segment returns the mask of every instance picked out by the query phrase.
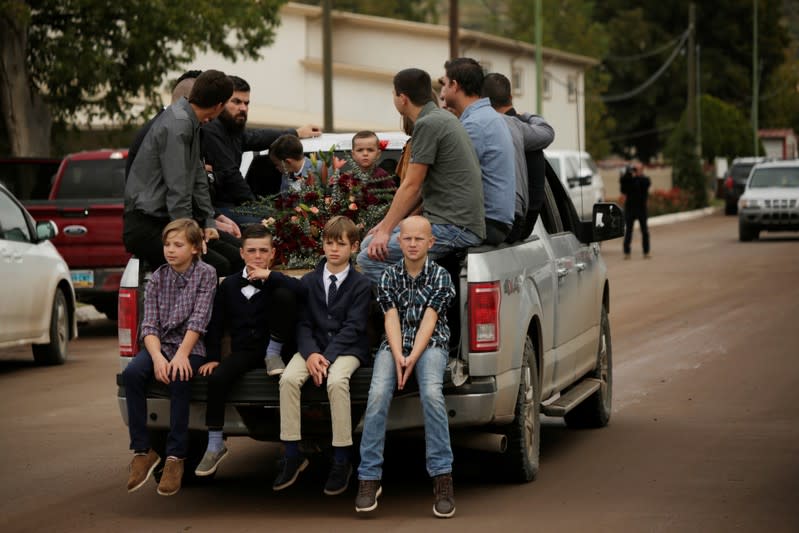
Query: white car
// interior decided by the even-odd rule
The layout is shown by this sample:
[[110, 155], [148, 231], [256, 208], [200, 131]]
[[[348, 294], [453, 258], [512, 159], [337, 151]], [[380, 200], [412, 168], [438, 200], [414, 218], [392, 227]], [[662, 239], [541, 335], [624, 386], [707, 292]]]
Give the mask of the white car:
[[50, 241], [58, 232], [54, 222], [36, 222], [4, 185], [0, 184], [0, 348], [31, 344], [35, 361], [41, 364], [63, 364], [67, 357], [68, 341], [77, 336], [77, 331], [75, 295], [68, 266]]
[[750, 241], [759, 237], [760, 231], [799, 231], [799, 160], [760, 163], [753, 167], [746, 182], [746, 187], [738, 202], [739, 228], [739, 241]]
[[593, 204], [604, 201], [605, 189], [603, 180], [595, 163], [587, 152], [574, 150], [545, 150], [545, 156], [572, 199], [580, 219], [587, 220], [592, 217]]

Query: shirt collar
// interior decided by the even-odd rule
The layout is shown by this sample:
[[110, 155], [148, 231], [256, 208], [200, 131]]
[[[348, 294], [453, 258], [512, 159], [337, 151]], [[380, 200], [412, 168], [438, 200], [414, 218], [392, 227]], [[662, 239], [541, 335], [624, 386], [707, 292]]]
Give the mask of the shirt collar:
[[424, 265], [418, 276], [416, 278], [412, 278], [408, 272], [405, 263], [404, 258], [400, 260], [400, 264], [401, 272], [406, 276], [410, 278], [415, 279], [426, 278], [429, 272], [430, 268], [430, 256], [426, 256]]
[[460, 120], [463, 121], [471, 114], [476, 110], [490, 105], [490, 99], [486, 97], [477, 100], [465, 108], [463, 112], [460, 117]]
[[434, 102], [430, 101], [423, 106], [417, 118], [417, 120], [423, 116], [429, 113], [433, 110], [438, 109], [440, 109], [438, 105]]
[[338, 273], [334, 274], [329, 270], [326, 262], [323, 269], [324, 279], [329, 281], [330, 275], [336, 275], [337, 283], [339, 284], [348, 276], [350, 269], [349, 263], [346, 268], [342, 271]]
[[188, 269], [184, 273], [180, 273], [175, 270], [170, 266], [169, 268], [173, 275], [174, 280], [177, 286], [181, 287], [181, 288], [185, 287], [192, 275], [196, 267], [197, 261], [192, 261], [192, 262]]

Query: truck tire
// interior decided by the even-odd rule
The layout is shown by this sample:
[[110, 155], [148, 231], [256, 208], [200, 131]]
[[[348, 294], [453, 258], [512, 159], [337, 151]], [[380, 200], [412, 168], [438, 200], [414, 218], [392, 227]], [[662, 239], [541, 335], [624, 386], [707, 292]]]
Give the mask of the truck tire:
[[[194, 484], [198, 484], [214, 478], [217, 473], [202, 477], [195, 476], [194, 472], [201, 460], [207, 447], [208, 439], [208, 435], [206, 431], [195, 431], [189, 431], [188, 442], [188, 448], [187, 455], [184, 462], [184, 472], [182, 481], [184, 485]], [[156, 482], [160, 482], [163, 469], [164, 462], [166, 458], [165, 452], [168, 435], [168, 430], [150, 430], [150, 435], [151, 447], [161, 456], [161, 461], [153, 474]]]
[[540, 391], [534, 345], [529, 335], [526, 339], [521, 371], [521, 376], [515, 411], [515, 417], [513, 421], [505, 430], [508, 442], [506, 451], [499, 456], [500, 463], [500, 470], [504, 479], [510, 482], [520, 483], [533, 481], [538, 473], [540, 448]]
[[608, 314], [604, 304], [601, 312], [600, 335], [597, 352], [597, 363], [591, 377], [601, 380], [600, 388], [571, 411], [566, 414], [564, 418], [568, 428], [597, 428], [606, 426], [610, 420], [612, 404], [612, 346]]
[[724, 212], [726, 216], [736, 215], [738, 211], [737, 206], [737, 202], [728, 198], [727, 198], [725, 202], [725, 208]]
[[743, 222], [739, 221], [739, 240], [742, 242], [746, 242], [751, 241], [759, 237], [759, 231], [755, 229], [750, 225]]
[[46, 344], [34, 344], [32, 348], [34, 359], [37, 363], [45, 365], [59, 365], [64, 363], [67, 358], [67, 349], [70, 332], [69, 329], [69, 312], [64, 294], [61, 289], [56, 289], [51, 313], [49, 330], [50, 334], [50, 342]]

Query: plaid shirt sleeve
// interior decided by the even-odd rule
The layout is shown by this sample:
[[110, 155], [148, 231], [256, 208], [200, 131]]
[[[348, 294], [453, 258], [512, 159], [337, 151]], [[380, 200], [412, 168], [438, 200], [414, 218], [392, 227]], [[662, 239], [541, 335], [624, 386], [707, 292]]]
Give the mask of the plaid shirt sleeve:
[[393, 296], [396, 292], [397, 284], [396, 268], [390, 267], [385, 269], [378, 284], [378, 302], [382, 311], [384, 314], [391, 309], [396, 307]]
[[144, 314], [141, 325], [141, 339], [148, 335], [156, 335], [159, 339], [164, 335], [159, 318], [159, 313], [158, 298], [164, 270], [154, 272], [145, 290], [144, 309]]
[[195, 331], [201, 334], [205, 334], [211, 315], [212, 307], [217, 284], [216, 271], [211, 267], [207, 268], [196, 268], [194, 275], [198, 276], [196, 289], [194, 306], [186, 324], [186, 329]]
[[433, 291], [426, 305], [436, 311], [438, 315], [445, 314], [451, 301], [455, 295], [455, 291], [449, 273], [443, 268], [434, 264], [435, 268], [429, 283], [433, 287]]

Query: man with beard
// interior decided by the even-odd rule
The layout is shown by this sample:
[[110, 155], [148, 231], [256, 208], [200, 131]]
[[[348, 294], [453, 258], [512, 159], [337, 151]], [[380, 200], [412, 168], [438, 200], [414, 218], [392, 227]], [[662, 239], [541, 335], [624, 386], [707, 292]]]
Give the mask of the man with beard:
[[242, 153], [246, 151], [267, 149], [282, 134], [295, 134], [301, 138], [321, 136], [321, 129], [314, 125], [306, 125], [295, 130], [259, 129], [245, 129], [250, 101], [250, 85], [238, 76], [230, 76], [234, 85], [234, 92], [220, 115], [202, 127], [201, 148], [206, 168], [210, 167], [209, 176], [213, 204], [216, 210], [232, 219], [239, 225], [260, 221], [256, 218], [239, 215], [233, 212], [234, 208], [246, 202], [255, 200], [255, 196], [240, 171]]

